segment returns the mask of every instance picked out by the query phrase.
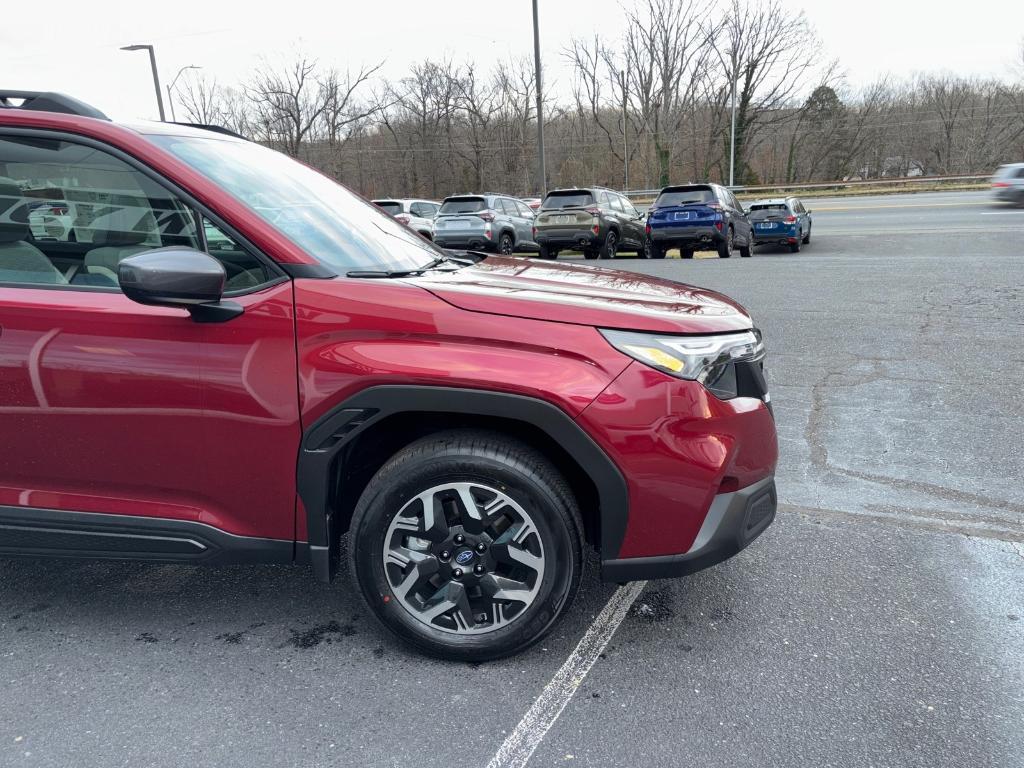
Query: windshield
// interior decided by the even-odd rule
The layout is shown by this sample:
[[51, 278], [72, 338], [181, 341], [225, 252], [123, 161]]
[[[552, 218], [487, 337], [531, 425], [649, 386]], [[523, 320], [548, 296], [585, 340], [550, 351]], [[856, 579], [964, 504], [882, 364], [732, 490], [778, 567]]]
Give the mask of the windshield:
[[690, 189], [672, 190], [666, 191], [660, 194], [655, 203], [655, 207], [677, 206], [691, 204], [709, 203], [716, 202], [716, 198], [712, 189], [704, 187]]
[[486, 201], [481, 197], [466, 197], [464, 198], [451, 198], [444, 201], [439, 211], [439, 215], [451, 214], [474, 213], [486, 210]]
[[403, 208], [401, 202], [389, 201], [373, 201], [373, 204], [388, 214], [392, 216], [403, 212]]
[[295, 160], [255, 143], [175, 136], [153, 135], [152, 140], [221, 186], [286, 235], [307, 253], [341, 274], [354, 270], [405, 270], [421, 268], [445, 254], [430, 243], [340, 184]]
[[553, 192], [546, 197], [542, 205], [542, 209], [560, 209], [593, 205], [595, 201], [591, 193], [584, 191], [569, 191], [565, 192]]

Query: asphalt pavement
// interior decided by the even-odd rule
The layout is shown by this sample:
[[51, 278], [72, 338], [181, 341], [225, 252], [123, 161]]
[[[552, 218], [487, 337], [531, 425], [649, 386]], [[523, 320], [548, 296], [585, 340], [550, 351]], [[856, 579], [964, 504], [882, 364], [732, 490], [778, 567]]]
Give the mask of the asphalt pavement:
[[[1024, 283], [1024, 211], [991, 206], [982, 192], [813, 200], [813, 242], [799, 254], [763, 247], [751, 258], [647, 261], [623, 258], [615, 265], [719, 289], [745, 303], [764, 332], [780, 439], [779, 514], [772, 527], [740, 556], [690, 578], [647, 584], [590, 670], [581, 673], [564, 710], [539, 735], [529, 766], [1021, 766], [1024, 753], [1024, 431]], [[422, 659], [387, 637], [361, 609], [346, 580], [325, 588], [300, 568], [203, 568], [131, 564], [0, 561], [0, 766], [485, 766], [496, 756], [618, 588], [598, 583], [593, 562], [571, 614], [542, 645], [513, 659], [473, 666]]]

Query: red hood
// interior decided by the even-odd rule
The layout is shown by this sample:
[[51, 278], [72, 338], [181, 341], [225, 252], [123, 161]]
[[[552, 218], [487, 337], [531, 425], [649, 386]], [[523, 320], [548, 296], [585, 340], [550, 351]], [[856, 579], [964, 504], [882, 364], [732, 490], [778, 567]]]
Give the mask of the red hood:
[[493, 256], [455, 272], [433, 272], [414, 280], [417, 284], [454, 306], [471, 311], [601, 327], [670, 333], [706, 333], [745, 330], [752, 327], [751, 319], [742, 306], [721, 294], [668, 280], [632, 272], [555, 262]]

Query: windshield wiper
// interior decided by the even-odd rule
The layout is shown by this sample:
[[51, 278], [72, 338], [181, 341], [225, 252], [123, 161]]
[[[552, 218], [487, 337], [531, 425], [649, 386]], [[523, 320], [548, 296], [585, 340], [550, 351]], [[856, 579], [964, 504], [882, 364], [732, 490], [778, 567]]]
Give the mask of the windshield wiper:
[[418, 268], [406, 270], [355, 270], [346, 272], [346, 277], [355, 278], [375, 278], [379, 279], [407, 277], [420, 274], [424, 272], [435, 268], [451, 260], [447, 257], [442, 256], [434, 259], [426, 265]]

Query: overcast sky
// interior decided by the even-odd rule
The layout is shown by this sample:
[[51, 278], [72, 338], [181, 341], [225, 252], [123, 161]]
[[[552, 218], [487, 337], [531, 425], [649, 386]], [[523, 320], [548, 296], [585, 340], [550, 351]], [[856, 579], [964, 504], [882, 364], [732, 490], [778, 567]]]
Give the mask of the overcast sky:
[[[164, 86], [185, 65], [195, 64], [226, 85], [244, 79], [263, 56], [273, 59], [299, 49], [338, 69], [386, 59], [384, 77], [401, 78], [411, 63], [429, 57], [482, 63], [493, 58], [532, 56], [531, 0], [347, 0], [268, 3], [238, 0], [179, 0], [169, 3], [93, 0], [87, 3], [25, 3], [5, 2], [0, 30], [0, 87], [34, 90], [55, 90], [72, 94], [120, 118], [153, 118], [157, 116], [148, 61], [145, 52], [121, 52], [119, 46], [135, 43], [154, 43]], [[895, 0], [783, 0], [795, 12], [804, 9], [824, 43], [828, 55], [839, 59], [851, 85], [864, 84], [883, 74], [906, 76], [926, 70], [1010, 78], [1024, 37], [1024, 0], [976, 0], [968, 4]], [[540, 0], [542, 54], [549, 82], [567, 84], [570, 76], [559, 54], [571, 35], [615, 37], [622, 4], [634, 0]]]

